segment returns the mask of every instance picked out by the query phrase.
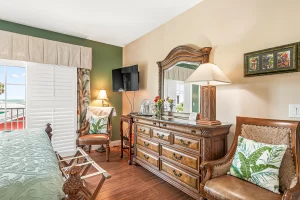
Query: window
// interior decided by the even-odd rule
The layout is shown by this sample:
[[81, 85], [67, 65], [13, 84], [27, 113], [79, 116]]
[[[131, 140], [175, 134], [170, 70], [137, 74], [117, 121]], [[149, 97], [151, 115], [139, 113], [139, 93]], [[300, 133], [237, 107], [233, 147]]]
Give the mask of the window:
[[47, 123], [51, 123], [53, 131], [52, 143], [54, 150], [65, 156], [72, 155], [76, 150], [77, 109], [77, 68], [73, 67], [67, 67], [24, 62], [16, 61], [0, 60], [0, 83], [4, 84], [4, 93], [0, 95], [0, 131], [7, 130], [11, 130], [27, 128], [45, 128]]
[[26, 125], [25, 121], [26, 89], [26, 70], [25, 66], [21, 67], [20, 66], [16, 66], [0, 65], [0, 82], [4, 87], [4, 93], [0, 94], [0, 131], [6, 131], [19, 129], [23, 129]]
[[177, 81], [176, 88], [177, 102], [175, 103], [180, 104], [184, 102], [184, 82], [182, 81]]

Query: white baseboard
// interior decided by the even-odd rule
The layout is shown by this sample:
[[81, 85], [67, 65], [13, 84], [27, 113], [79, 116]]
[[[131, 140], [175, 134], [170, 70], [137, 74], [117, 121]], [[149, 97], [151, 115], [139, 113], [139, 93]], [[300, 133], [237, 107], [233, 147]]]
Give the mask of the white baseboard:
[[115, 146], [120, 146], [121, 142], [121, 140], [114, 140], [116, 141], [111, 141], [110, 144], [110, 146], [114, 147]]
[[[111, 147], [118, 146], [120, 146], [121, 142], [121, 140], [114, 140], [116, 141], [111, 141], [110, 144]], [[94, 150], [98, 149], [101, 145], [92, 145], [92, 150]]]

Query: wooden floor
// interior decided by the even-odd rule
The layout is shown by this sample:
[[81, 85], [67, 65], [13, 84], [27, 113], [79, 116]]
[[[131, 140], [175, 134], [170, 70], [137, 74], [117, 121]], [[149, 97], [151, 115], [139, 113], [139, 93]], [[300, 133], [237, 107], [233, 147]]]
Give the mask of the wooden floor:
[[[92, 151], [90, 155], [102, 168], [106, 170], [111, 174], [112, 178], [106, 180], [98, 196], [97, 200], [165, 200], [190, 200], [194, 199], [187, 195], [171, 185], [140, 166], [131, 165], [131, 166], [127, 164], [127, 156], [126, 154], [122, 160], [120, 157], [120, 149], [113, 147], [111, 149], [110, 162], [105, 162], [105, 153], [100, 153]], [[87, 180], [87, 187], [93, 192], [99, 179], [99, 177], [94, 177]]]

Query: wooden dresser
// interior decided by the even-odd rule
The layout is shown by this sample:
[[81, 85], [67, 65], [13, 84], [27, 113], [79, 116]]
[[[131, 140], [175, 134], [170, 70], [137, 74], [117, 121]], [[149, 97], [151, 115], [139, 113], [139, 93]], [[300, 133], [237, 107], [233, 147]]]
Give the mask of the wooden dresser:
[[200, 162], [208, 160], [214, 160], [223, 157], [227, 151], [227, 135], [232, 124], [224, 124], [216, 126], [205, 126], [194, 123], [190, 123], [185, 120], [176, 119], [168, 120], [160, 120], [150, 117], [134, 116], [135, 128], [134, 133], [135, 137], [135, 152], [134, 157], [135, 162], [158, 176], [194, 198], [199, 199], [200, 195], [199, 185], [200, 186], [201, 179]]

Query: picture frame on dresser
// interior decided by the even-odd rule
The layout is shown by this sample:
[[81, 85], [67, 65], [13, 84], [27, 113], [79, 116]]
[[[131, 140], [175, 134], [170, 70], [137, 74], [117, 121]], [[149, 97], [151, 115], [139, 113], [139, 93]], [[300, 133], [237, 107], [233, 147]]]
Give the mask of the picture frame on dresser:
[[300, 71], [300, 55], [299, 42], [294, 43], [275, 47], [257, 51], [252, 52], [244, 54], [244, 77], [260, 76], [265, 75], [284, 73], [296, 72]]

